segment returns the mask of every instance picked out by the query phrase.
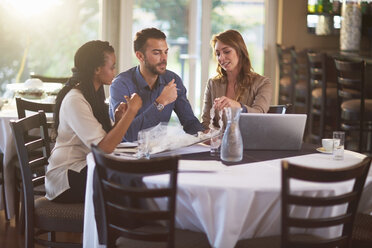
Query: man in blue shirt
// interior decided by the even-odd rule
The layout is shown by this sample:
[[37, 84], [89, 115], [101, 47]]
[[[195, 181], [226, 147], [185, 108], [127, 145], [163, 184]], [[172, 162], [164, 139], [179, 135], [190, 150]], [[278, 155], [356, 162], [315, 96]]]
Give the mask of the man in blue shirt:
[[186, 97], [186, 89], [183, 84], [181, 78], [173, 72], [166, 69], [167, 64], [168, 48], [165, 34], [156, 28], [148, 28], [137, 32], [134, 42], [134, 50], [140, 65], [119, 74], [114, 80], [110, 88], [110, 117], [114, 120], [114, 111], [121, 102], [125, 102], [124, 96], [130, 96], [136, 92], [142, 99], [142, 108], [138, 111], [137, 115], [131, 124], [125, 136], [125, 141], [135, 141], [140, 130], [155, 126], [161, 122], [169, 122], [173, 110], [175, 111], [186, 133], [195, 134], [204, 129], [199, 121], [194, 115], [189, 102]]

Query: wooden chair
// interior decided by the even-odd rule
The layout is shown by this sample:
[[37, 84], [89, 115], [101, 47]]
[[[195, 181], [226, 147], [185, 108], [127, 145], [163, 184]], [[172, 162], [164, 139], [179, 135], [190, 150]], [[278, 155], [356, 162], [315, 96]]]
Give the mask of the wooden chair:
[[[54, 114], [55, 103], [40, 103], [26, 100], [22, 98], [17, 97], [16, 100], [17, 111], [18, 115], [18, 119], [22, 119], [31, 114], [34, 114], [41, 110], [45, 113]], [[20, 168], [17, 155], [12, 158], [11, 163], [15, 164], [15, 167], [19, 170], [16, 170], [15, 177], [15, 197], [14, 195], [15, 203], [15, 210], [16, 220], [20, 219], [19, 223], [21, 227], [20, 230], [22, 234], [24, 229], [22, 228], [23, 224], [23, 214], [24, 212], [22, 203], [21, 206], [21, 218], [19, 215], [19, 211], [21, 188], [22, 188], [21, 184], [22, 180], [21, 175], [19, 168]], [[55, 140], [55, 136], [53, 128], [53, 120], [47, 121], [47, 125], [49, 130], [49, 135], [48, 136], [49, 140], [49, 144], [54, 144]], [[26, 141], [32, 140], [38, 138], [31, 134], [26, 133]]]
[[282, 114], [291, 113], [292, 105], [290, 104], [287, 104], [283, 105], [272, 105], [270, 106], [268, 112], [266, 113], [275, 113]]
[[335, 83], [327, 82], [326, 54], [323, 53], [310, 51], [308, 52], [310, 89], [309, 93], [311, 94], [309, 104], [309, 116], [308, 131], [309, 141], [319, 144], [322, 138], [331, 136], [332, 131], [336, 129], [336, 115], [335, 111], [337, 104], [337, 91]]
[[[282, 161], [282, 220], [281, 247], [285, 248], [298, 247], [323, 247], [351, 247], [353, 226], [360, 198], [372, 159], [367, 157], [361, 162], [349, 167], [337, 169], [325, 169], [311, 168], [293, 164], [287, 161]], [[290, 184], [292, 179], [325, 184], [342, 182], [354, 180], [352, 189], [349, 192], [339, 195], [325, 197], [319, 196], [314, 197], [310, 196], [292, 194]], [[347, 209], [342, 215], [322, 218], [314, 218], [291, 216], [291, 206], [295, 206], [324, 208], [338, 205], [347, 204]], [[342, 235], [328, 239], [322, 238], [313, 239], [314, 237], [306, 239], [305, 236], [291, 236], [290, 228], [324, 228], [342, 225]]]
[[[15, 140], [21, 170], [25, 212], [25, 224], [26, 228], [25, 235], [25, 243], [27, 248], [33, 248], [35, 243], [45, 246], [54, 247], [81, 247], [81, 244], [71, 243], [57, 243], [55, 240], [55, 232], [83, 232], [83, 226], [84, 204], [65, 204], [55, 203], [43, 197], [35, 198], [35, 188], [44, 184], [45, 167], [48, 163], [48, 159], [50, 155], [50, 148], [48, 136], [48, 130], [45, 113], [40, 110], [37, 114], [16, 121], [12, 120], [10, 123]], [[24, 134], [31, 130], [40, 130], [40, 137], [34, 140], [27, 141]], [[42, 239], [38, 236], [48, 232], [48, 240]], [[38, 157], [34, 157], [35, 154], [40, 154]], [[42, 154], [37, 151], [42, 150]]]
[[294, 63], [295, 69], [295, 75], [294, 98], [294, 104], [293, 102], [294, 112], [295, 113], [308, 114], [309, 90], [308, 76], [309, 72], [308, 67], [307, 49], [302, 49], [304, 50], [297, 51], [293, 49], [291, 51], [295, 61]]
[[[339, 59], [335, 59], [335, 64], [338, 75], [338, 80], [337, 85], [338, 93], [337, 97], [338, 101], [338, 127], [347, 132], [347, 141], [346, 139], [348, 149], [355, 150], [359, 152], [368, 152], [372, 154], [372, 99], [366, 99], [366, 94], [367, 90], [365, 86], [365, 69], [366, 65], [365, 62], [355, 62]], [[351, 146], [350, 143], [355, 143], [357, 144], [356, 148]]]
[[60, 83], [64, 84], [68, 81], [69, 77], [51, 77], [35, 74], [31, 73], [30, 76], [31, 78], [35, 78], [39, 79], [44, 82]]
[[[54, 112], [55, 107], [55, 103], [43, 103], [31, 101], [26, 100], [22, 98], [16, 97], [16, 102], [18, 118], [19, 119], [26, 117], [29, 113], [32, 114], [36, 113], [41, 110], [45, 112], [46, 113], [53, 114]], [[52, 132], [54, 122], [53, 120], [47, 120], [47, 124], [50, 132], [51, 130]], [[49, 136], [50, 140], [50, 142], [54, 142], [54, 134], [51, 133]]]
[[279, 68], [279, 104], [294, 104], [294, 96], [296, 76], [295, 64], [295, 60], [294, 53], [295, 49], [293, 46], [289, 47], [286, 47], [276, 43], [276, 48], [277, 52]]
[[1, 195], [2, 193], [2, 199], [1, 199], [3, 203], [5, 214], [5, 216], [6, 220], [10, 220], [8, 219], [7, 208], [6, 199], [5, 195], [4, 182], [4, 173], [3, 158], [4, 154], [0, 151], [0, 181], [0, 185], [2, 189]]
[[[159, 247], [158, 245], [165, 244], [169, 247], [210, 247], [205, 234], [184, 230], [175, 230], [176, 199], [177, 187], [178, 157], [171, 157], [147, 160], [118, 160], [109, 155], [105, 155], [97, 146], [92, 145], [92, 150], [96, 165], [96, 172], [99, 180], [100, 196], [104, 199], [93, 199], [100, 202], [104, 202], [103, 211], [104, 218], [106, 223], [103, 223], [108, 247], [115, 247], [115, 242], [118, 247]], [[162, 188], [150, 189], [142, 185], [125, 184], [116, 178], [120, 177], [124, 179], [136, 176], [141, 178], [145, 176], [162, 175], [162, 174], [169, 175], [170, 180], [169, 185]], [[168, 199], [166, 210], [155, 210], [140, 204], [128, 204], [128, 202], [135, 202], [143, 199], [150, 200], [154, 200], [159, 197], [164, 197]], [[138, 227], [128, 227], [128, 223], [143, 223]], [[159, 220], [166, 225], [160, 225]], [[116, 177], [109, 176], [113, 173]]]

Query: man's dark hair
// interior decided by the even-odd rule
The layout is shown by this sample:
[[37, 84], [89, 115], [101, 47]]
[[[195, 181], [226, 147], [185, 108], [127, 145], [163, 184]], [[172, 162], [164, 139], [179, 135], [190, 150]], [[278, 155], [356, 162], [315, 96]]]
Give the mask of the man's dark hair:
[[144, 51], [144, 47], [148, 39], [152, 38], [155, 39], [166, 39], [166, 35], [161, 31], [159, 29], [153, 28], [146, 28], [136, 33], [136, 35], [134, 41], [134, 50], [135, 52], [139, 51], [143, 52]]

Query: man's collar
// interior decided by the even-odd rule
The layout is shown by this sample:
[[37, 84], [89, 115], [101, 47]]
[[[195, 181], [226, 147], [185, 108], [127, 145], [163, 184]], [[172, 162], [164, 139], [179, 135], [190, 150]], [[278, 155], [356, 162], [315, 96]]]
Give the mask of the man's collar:
[[[144, 88], [149, 87], [148, 83], [145, 80], [140, 72], [140, 66], [139, 64], [136, 68], [135, 73], [136, 80], [139, 87]], [[168, 84], [167, 83], [164, 78], [163, 75], [159, 75], [156, 83], [154, 84], [164, 85]]]
[[144, 88], [149, 87], [147, 83], [144, 79], [140, 72], [140, 68], [139, 64], [136, 68], [135, 72], [135, 76], [137, 84], [139, 87]]

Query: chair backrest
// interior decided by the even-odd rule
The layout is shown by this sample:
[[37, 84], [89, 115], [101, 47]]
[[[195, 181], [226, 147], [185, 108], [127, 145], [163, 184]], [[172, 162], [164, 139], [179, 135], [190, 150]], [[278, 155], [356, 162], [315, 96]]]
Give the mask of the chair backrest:
[[[94, 157], [101, 190], [104, 203], [105, 226], [106, 230], [108, 247], [118, 235], [130, 239], [150, 241], [168, 242], [168, 247], [174, 247], [174, 233], [177, 183], [178, 157], [171, 157], [147, 160], [118, 160], [110, 156], [105, 154], [96, 146], [92, 144], [92, 150]], [[140, 177], [157, 175], [168, 174], [170, 178], [169, 185], [163, 188], [149, 189], [143, 185], [129, 185], [122, 182], [117, 177], [121, 177], [123, 182], [126, 178], [136, 176]], [[163, 197], [167, 198], [167, 208], [164, 210], [154, 210], [145, 206], [129, 204], [123, 199], [138, 200], [154, 200], [159, 197]], [[157, 223], [163, 220], [166, 224], [166, 231], [162, 232], [149, 232], [129, 229], [126, 223], [141, 223], [146, 222], [146, 224]], [[112, 174], [116, 175], [113, 178]]]
[[[350, 247], [352, 230], [353, 225], [359, 201], [371, 162], [371, 158], [366, 157], [362, 162], [349, 167], [337, 169], [325, 169], [311, 168], [293, 164], [286, 161], [282, 161], [282, 246], [287, 248], [296, 247]], [[352, 189], [346, 193], [328, 197], [320, 196], [312, 197], [305, 195], [291, 194], [291, 189], [290, 185], [291, 179], [324, 184], [343, 182], [347, 181], [354, 180]], [[314, 240], [312, 241], [290, 240], [290, 228], [324, 228], [331, 227], [343, 224], [342, 234], [340, 236], [318, 241]], [[342, 215], [320, 218], [308, 218], [308, 216], [301, 217], [291, 215], [291, 207], [295, 206], [310, 207], [318, 207], [325, 208], [340, 205], [347, 204], [347, 209]]]
[[290, 46], [288, 47], [278, 44], [276, 44], [276, 48], [277, 52], [279, 66], [280, 72], [280, 77], [286, 76], [290, 76], [294, 75], [292, 74], [294, 67], [295, 59], [294, 54], [295, 50], [294, 46]]
[[68, 81], [69, 77], [51, 77], [35, 74], [30, 74], [31, 79], [32, 78], [36, 78], [39, 79], [44, 82], [59, 83], [65, 84]]
[[[351, 61], [339, 59], [334, 59], [337, 72], [337, 99], [339, 108], [338, 111], [337, 123], [339, 128], [348, 129], [347, 123], [345, 127], [345, 120], [349, 122], [349, 123], [353, 121], [359, 126], [359, 151], [362, 151], [362, 147], [364, 122], [365, 115], [361, 113], [365, 113], [365, 94], [366, 90], [364, 84], [365, 86], [365, 61]], [[361, 100], [358, 111], [352, 111], [345, 109], [345, 111], [341, 111], [341, 106], [344, 101], [352, 100], [353, 99]]]
[[310, 90], [312, 90], [315, 88], [321, 87], [324, 91], [323, 90], [323, 95], [326, 96], [325, 92], [326, 88], [326, 54], [321, 52], [310, 51], [307, 53], [309, 65], [309, 74], [310, 86]]
[[337, 80], [339, 86], [338, 93], [342, 101], [352, 99], [360, 99], [364, 94], [364, 79], [365, 61], [351, 61], [339, 59], [334, 59], [338, 77]]
[[283, 105], [272, 105], [270, 106], [268, 112], [266, 113], [275, 113], [282, 114], [291, 113], [291, 111], [292, 105], [290, 104], [285, 104]]
[[276, 46], [279, 68], [279, 77], [280, 79], [284, 78], [288, 78], [290, 81], [289, 92], [280, 92], [283, 90], [279, 89], [279, 99], [280, 103], [289, 103], [293, 104], [294, 102], [294, 93], [295, 85], [297, 78], [296, 79], [297, 74], [296, 67], [296, 59], [294, 55], [295, 54], [295, 50], [294, 46], [287, 47], [280, 44], [276, 44]]
[[[48, 130], [45, 113], [40, 110], [37, 114], [17, 120], [11, 120], [10, 123], [15, 141], [21, 171], [23, 190], [25, 208], [26, 224], [26, 230], [33, 230], [34, 225], [33, 220], [30, 216], [33, 216], [34, 208], [34, 187], [44, 184], [45, 167], [48, 163], [48, 159], [50, 155], [50, 147], [48, 135]], [[25, 136], [30, 130], [39, 131], [39, 135], [33, 140], [28, 140], [29, 136]]]
[[303, 80], [307, 81], [308, 79], [309, 70], [308, 67], [308, 60], [307, 53], [310, 51], [307, 49], [303, 49], [299, 51], [293, 50], [291, 51], [295, 60], [296, 68], [297, 79], [299, 80]]
[[[21, 119], [29, 115], [29, 111], [32, 114], [36, 113], [41, 110], [45, 113], [48, 113], [52, 114], [54, 113], [55, 105], [54, 103], [42, 103], [30, 101], [26, 100], [22, 98], [16, 97], [16, 102], [18, 117], [18, 119]], [[55, 136], [53, 128], [53, 126], [54, 122], [52, 118], [51, 120], [47, 121], [47, 125], [49, 129], [50, 135], [50, 142], [54, 142]]]

